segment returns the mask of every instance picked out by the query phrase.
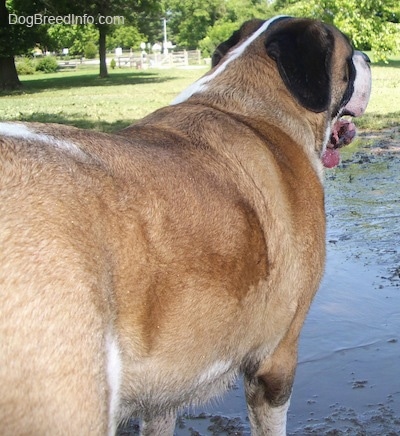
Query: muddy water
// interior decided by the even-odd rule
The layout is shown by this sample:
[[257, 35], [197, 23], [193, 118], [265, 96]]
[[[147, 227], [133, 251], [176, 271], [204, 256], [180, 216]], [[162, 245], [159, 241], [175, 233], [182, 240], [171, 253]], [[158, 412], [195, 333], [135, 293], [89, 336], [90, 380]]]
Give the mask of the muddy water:
[[[328, 253], [325, 277], [307, 318], [301, 337], [297, 375], [288, 417], [288, 434], [296, 435], [400, 435], [400, 128], [377, 134], [362, 136], [356, 145], [345, 151], [340, 168], [329, 171], [326, 176], [326, 207], [328, 223], [327, 243]], [[192, 435], [250, 435], [242, 386], [240, 382], [216, 404], [196, 410], [188, 410], [179, 418], [176, 432], [177, 436]], [[130, 430], [121, 432], [121, 436], [137, 434], [137, 426], [133, 422]]]

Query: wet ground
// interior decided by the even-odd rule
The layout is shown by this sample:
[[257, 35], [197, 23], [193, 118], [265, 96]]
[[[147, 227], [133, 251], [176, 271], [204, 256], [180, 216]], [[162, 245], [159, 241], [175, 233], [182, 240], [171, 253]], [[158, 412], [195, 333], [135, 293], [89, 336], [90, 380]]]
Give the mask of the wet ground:
[[[360, 134], [358, 142], [344, 150], [341, 167], [326, 172], [326, 208], [328, 223], [327, 243], [328, 253], [325, 276], [319, 292], [313, 303], [302, 332], [297, 373], [288, 419], [288, 435], [346, 435], [363, 436], [400, 435], [400, 127], [381, 132]], [[189, 410], [178, 419], [176, 435], [250, 435], [242, 386], [240, 382], [218, 403], [196, 410]], [[137, 434], [137, 424], [133, 422], [128, 430], [119, 432], [124, 436]]]

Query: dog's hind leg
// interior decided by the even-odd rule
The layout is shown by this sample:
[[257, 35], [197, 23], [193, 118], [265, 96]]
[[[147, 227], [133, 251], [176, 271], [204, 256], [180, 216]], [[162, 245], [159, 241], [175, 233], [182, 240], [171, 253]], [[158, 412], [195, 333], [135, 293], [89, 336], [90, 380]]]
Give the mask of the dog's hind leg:
[[290, 394], [286, 397], [282, 397], [278, 403], [275, 399], [271, 401], [267, 384], [264, 377], [262, 376], [251, 380], [247, 379], [245, 381], [247, 403], [252, 432], [252, 436], [266, 436], [264, 435], [282, 436], [286, 436], [286, 419], [287, 411], [289, 406]]
[[259, 368], [255, 374], [246, 374], [244, 378], [246, 397], [252, 433], [252, 436], [270, 435], [277, 436], [286, 436], [286, 419], [294, 378], [295, 370], [297, 362], [297, 344], [294, 346], [283, 341], [275, 351], [273, 355], [266, 360]]
[[173, 435], [175, 427], [176, 419], [176, 414], [173, 412], [168, 412], [164, 415], [155, 416], [150, 419], [143, 419], [141, 427], [141, 436], [166, 436]]

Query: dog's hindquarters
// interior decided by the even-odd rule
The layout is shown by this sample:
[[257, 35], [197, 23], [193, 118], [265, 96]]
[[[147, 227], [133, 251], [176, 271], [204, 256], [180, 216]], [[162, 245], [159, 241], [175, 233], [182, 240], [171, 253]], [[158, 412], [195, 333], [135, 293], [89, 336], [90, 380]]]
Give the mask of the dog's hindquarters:
[[[93, 247], [82, 248], [72, 244], [71, 231], [77, 236], [81, 232], [90, 234], [90, 223], [83, 229], [74, 228], [74, 210], [79, 206], [74, 186], [70, 186], [48, 166], [43, 170], [39, 164], [32, 164], [27, 155], [24, 159], [1, 156], [0, 197], [0, 358], [0, 434], [5, 435], [52, 435], [56, 434], [75, 435], [107, 434], [108, 421], [108, 387], [106, 377], [105, 320], [99, 315], [104, 306], [94, 289], [106, 286], [104, 274], [101, 279], [94, 279], [93, 271], [88, 268], [85, 256], [96, 256], [96, 252], [89, 253]], [[62, 183], [63, 189], [42, 189]]]
[[[35, 253], [29, 253], [25, 245], [20, 245], [21, 253], [1, 252], [8, 259], [1, 259], [1, 264], [7, 266], [0, 271], [1, 289], [1, 309], [0, 322], [1, 336], [0, 369], [2, 382], [0, 398], [0, 413], [1, 431], [2, 435], [31, 434], [49, 435], [56, 434], [105, 434], [108, 416], [107, 404], [108, 388], [104, 375], [105, 358], [102, 321], [94, 314], [91, 285], [63, 264], [72, 274], [60, 274], [48, 252], [45, 262], [40, 261], [40, 245]], [[63, 254], [55, 248], [53, 255], [57, 257], [58, 266]], [[21, 277], [17, 278], [10, 271], [18, 271]], [[81, 294], [78, 301], [75, 293]], [[16, 240], [13, 247], [18, 247]], [[42, 279], [46, 276], [46, 284]]]

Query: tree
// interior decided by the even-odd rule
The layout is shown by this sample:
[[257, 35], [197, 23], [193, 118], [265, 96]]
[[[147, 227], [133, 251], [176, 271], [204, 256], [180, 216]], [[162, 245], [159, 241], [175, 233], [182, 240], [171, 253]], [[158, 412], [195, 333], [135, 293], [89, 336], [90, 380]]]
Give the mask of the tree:
[[[55, 40], [50, 37], [53, 31], [49, 30], [50, 39], [45, 32], [53, 26], [41, 22], [30, 25], [29, 23], [10, 24], [10, 13], [14, 17], [62, 17], [71, 14], [78, 17], [85, 17], [91, 21], [80, 23], [81, 27], [87, 27], [91, 22], [97, 30], [100, 61], [100, 77], [107, 77], [106, 52], [106, 37], [116, 26], [113, 21], [113, 17], [119, 17], [119, 25], [126, 24], [137, 24], [139, 14], [154, 11], [160, 9], [160, 2], [156, 0], [141, 0], [133, 2], [129, 0], [33, 0], [0, 0], [0, 87], [6, 89], [19, 87], [20, 83], [15, 69], [14, 56], [26, 53], [36, 45], [54, 45]], [[83, 35], [77, 28], [64, 31], [64, 37], [68, 34]]]
[[[0, 0], [0, 89], [15, 89], [21, 86], [16, 70], [15, 65], [14, 56], [18, 54], [25, 54], [32, 46], [32, 42], [38, 39], [43, 33], [43, 29], [19, 23], [17, 19], [18, 13], [13, 2], [8, 3], [6, 0]], [[27, 12], [25, 16], [29, 15], [30, 7], [30, 2], [26, 2]]]
[[169, 12], [171, 17], [168, 23], [172, 36], [177, 44], [186, 48], [201, 48], [204, 55], [209, 55], [221, 41], [229, 37], [232, 32], [238, 28], [246, 20], [256, 17], [269, 17], [274, 13], [266, 0], [166, 0], [165, 7]]
[[223, 0], [168, 0], [165, 4], [165, 8], [169, 12], [168, 27], [175, 43], [180, 46], [191, 49], [198, 47], [198, 43], [206, 36], [208, 29], [214, 25], [217, 20], [221, 15], [221, 7], [223, 4]]
[[210, 57], [217, 47], [221, 42], [227, 40], [231, 36], [233, 32], [239, 28], [238, 23], [234, 22], [216, 22], [213, 26], [209, 28], [206, 35], [199, 43], [199, 47], [204, 57]]
[[69, 48], [69, 55], [83, 55], [88, 44], [93, 43], [98, 40], [98, 30], [92, 25], [88, 25], [84, 26], [80, 25], [69, 25], [57, 24], [49, 27], [47, 30], [47, 37], [45, 41], [42, 40], [40, 45], [46, 50], [59, 52], [64, 48]]
[[0, 49], [0, 89], [14, 89], [20, 87], [21, 84], [18, 77], [16, 70], [13, 53], [8, 49], [12, 43], [12, 37], [11, 26], [9, 23], [9, 12], [6, 6], [6, 0], [0, 0], [0, 39], [2, 42]]
[[273, 13], [271, 6], [264, 0], [166, 0], [165, 5], [165, 9], [169, 11], [171, 17], [168, 23], [172, 36], [177, 44], [186, 48], [201, 48], [204, 55], [209, 55], [221, 41], [229, 37], [232, 32], [238, 28], [246, 20], [256, 17], [270, 17]]
[[125, 49], [138, 48], [141, 42], [144, 42], [146, 38], [141, 34], [136, 26], [118, 26], [112, 33], [108, 39], [107, 48], [110, 50], [116, 47], [120, 47]]
[[[157, 41], [162, 41], [164, 36], [163, 33], [163, 18], [169, 18], [169, 14], [164, 4], [161, 2], [158, 9], [143, 12], [139, 12], [137, 15], [136, 21], [135, 23], [137, 27], [141, 34], [145, 36], [144, 42], [148, 42], [153, 43]], [[169, 21], [167, 24], [168, 30], [168, 40], [172, 35], [171, 29]]]
[[214, 49], [218, 42], [222, 41], [233, 28], [239, 27], [242, 22], [252, 17], [267, 18], [277, 14], [304, 16], [321, 19], [326, 22], [334, 24], [350, 37], [357, 48], [365, 50], [372, 50], [375, 60], [384, 59], [390, 54], [399, 50], [400, 38], [399, 18], [400, 14], [400, 3], [396, 0], [277, 0], [273, 1], [259, 0], [164, 0], [164, 9], [170, 13], [168, 24], [171, 36], [178, 45], [188, 48], [195, 48], [200, 47], [207, 55]]
[[297, 16], [307, 16], [320, 19], [336, 26], [350, 37], [357, 49], [372, 50], [375, 60], [386, 60], [388, 55], [400, 51], [400, 29], [399, 25], [400, 11], [398, 0], [302, 0], [298, 1], [288, 0], [277, 0], [274, 4], [276, 12]]
[[[67, 11], [72, 11], [76, 14], [78, 10], [83, 14], [87, 14], [95, 18], [95, 25], [99, 33], [98, 46], [99, 44], [100, 70], [100, 77], [107, 77], [108, 75], [106, 60], [106, 38], [115, 25], [112, 21], [112, 17], [120, 17], [120, 24], [136, 23], [138, 13], [141, 12], [154, 10], [159, 8], [159, 2], [156, 0], [142, 0], [137, 2], [133, 2], [129, 0], [72, 0], [68, 2]], [[57, 1], [53, 0], [54, 4]]]
[[273, 9], [265, 1], [259, 0], [227, 0], [223, 2], [220, 12], [220, 16], [213, 26], [208, 29], [206, 37], [198, 43], [203, 54], [210, 56], [214, 51], [217, 45], [221, 42], [229, 38], [232, 33], [240, 27], [243, 22], [252, 18], [262, 18], [266, 19], [274, 15]]

